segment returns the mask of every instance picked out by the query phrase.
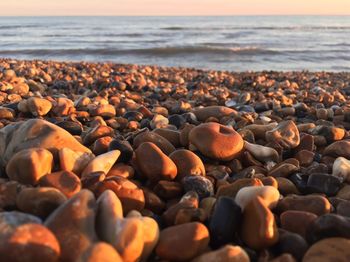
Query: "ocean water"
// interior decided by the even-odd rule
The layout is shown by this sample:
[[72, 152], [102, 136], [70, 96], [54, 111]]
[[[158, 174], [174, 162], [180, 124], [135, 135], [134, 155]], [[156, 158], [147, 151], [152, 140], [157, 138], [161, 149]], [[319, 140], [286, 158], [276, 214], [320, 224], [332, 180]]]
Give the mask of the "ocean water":
[[233, 17], [0, 17], [0, 57], [24, 59], [38, 59], [80, 61], [109, 61], [120, 63], [152, 64], [166, 66], [176, 66], [235, 71], [260, 70], [271, 70], [350, 71], [350, 16], [237, 16]]

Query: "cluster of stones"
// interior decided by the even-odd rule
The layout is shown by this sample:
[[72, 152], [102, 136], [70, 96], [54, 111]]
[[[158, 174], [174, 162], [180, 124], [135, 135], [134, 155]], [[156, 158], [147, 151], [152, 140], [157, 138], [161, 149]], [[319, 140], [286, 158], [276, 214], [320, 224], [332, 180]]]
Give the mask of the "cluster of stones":
[[233, 73], [174, 68], [146, 67], [127, 65], [0, 60], [0, 228], [0, 259], [6, 261], [101, 261], [282, 261], [348, 261], [350, 253], [350, 110], [347, 99], [350, 94], [350, 74], [306, 73]]

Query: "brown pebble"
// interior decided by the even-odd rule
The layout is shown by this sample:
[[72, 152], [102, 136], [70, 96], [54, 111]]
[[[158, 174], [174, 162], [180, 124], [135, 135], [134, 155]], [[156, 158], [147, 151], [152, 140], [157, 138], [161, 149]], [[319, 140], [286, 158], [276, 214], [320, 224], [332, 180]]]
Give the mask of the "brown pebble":
[[208, 230], [202, 223], [196, 222], [188, 223], [169, 227], [161, 231], [159, 240], [158, 244], [156, 248], [156, 253], [160, 258], [173, 261], [187, 261], [201, 254], [207, 247], [209, 243], [209, 234]]

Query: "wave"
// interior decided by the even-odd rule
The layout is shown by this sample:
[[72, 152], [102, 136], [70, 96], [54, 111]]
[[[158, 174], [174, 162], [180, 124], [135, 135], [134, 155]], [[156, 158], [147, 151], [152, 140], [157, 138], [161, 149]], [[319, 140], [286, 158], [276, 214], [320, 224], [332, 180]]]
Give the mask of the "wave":
[[160, 28], [158, 29], [165, 30], [177, 31], [194, 30], [201, 30], [205, 31], [222, 30], [350, 30], [350, 26], [234, 26], [212, 27], [179, 27], [175, 26], [173, 27], [166, 27]]
[[230, 55], [256, 55], [277, 54], [278, 51], [251, 46], [241, 47], [232, 47], [228, 48], [222, 47], [200, 46], [173, 46], [171, 47], [161, 47], [138, 49], [126, 49], [104, 48], [94, 48], [60, 49], [29, 49], [7, 50], [0, 50], [0, 55], [26, 55], [39, 56], [62, 55], [94, 55], [98, 56], [115, 55], [133, 55], [156, 56], [174, 56], [197, 55], [221, 55], [225, 56]]

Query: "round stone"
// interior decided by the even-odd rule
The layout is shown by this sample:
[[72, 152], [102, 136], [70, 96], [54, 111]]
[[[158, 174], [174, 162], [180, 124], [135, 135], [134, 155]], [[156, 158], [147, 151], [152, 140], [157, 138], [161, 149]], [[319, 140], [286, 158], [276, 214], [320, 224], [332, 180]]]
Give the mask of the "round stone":
[[170, 159], [174, 162], [177, 167], [177, 171], [178, 171], [176, 179], [180, 180], [186, 176], [197, 175], [205, 176], [205, 170], [204, 165], [201, 159], [195, 154], [191, 151], [184, 149], [180, 149], [175, 151], [169, 155]]
[[249, 186], [243, 188], [239, 190], [235, 198], [235, 202], [244, 210], [247, 205], [254, 199], [258, 197], [258, 196], [262, 198], [267, 206], [271, 209], [272, 209], [276, 206], [278, 201], [280, 197], [280, 193], [279, 192], [275, 187], [269, 186]]
[[189, 138], [190, 143], [193, 145], [204, 155], [211, 158], [223, 161], [228, 161], [234, 159], [240, 153], [243, 148], [243, 140], [241, 136], [232, 128], [215, 123], [214, 122], [202, 124], [194, 128], [190, 131]]

